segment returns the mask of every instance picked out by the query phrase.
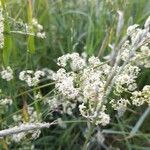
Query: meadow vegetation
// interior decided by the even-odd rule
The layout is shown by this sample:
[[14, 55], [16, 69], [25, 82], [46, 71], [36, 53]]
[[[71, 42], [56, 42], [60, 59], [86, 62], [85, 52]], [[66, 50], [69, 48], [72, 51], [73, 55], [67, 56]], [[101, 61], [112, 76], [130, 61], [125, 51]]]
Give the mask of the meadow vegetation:
[[146, 150], [150, 149], [150, 81], [150, 0], [10, 0], [0, 0], [0, 148], [5, 150], [14, 149], [28, 150], [32, 149], [43, 150], [83, 150]]

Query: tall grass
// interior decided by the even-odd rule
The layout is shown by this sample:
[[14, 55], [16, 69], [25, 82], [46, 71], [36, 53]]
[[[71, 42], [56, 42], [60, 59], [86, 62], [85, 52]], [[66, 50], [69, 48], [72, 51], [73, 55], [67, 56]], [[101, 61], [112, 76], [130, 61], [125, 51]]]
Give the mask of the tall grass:
[[[150, 15], [150, 0], [67, 0], [7, 0], [1, 0], [4, 9], [9, 15], [4, 14], [5, 18], [5, 46], [0, 52], [0, 60], [1, 66], [11, 66], [17, 72], [24, 69], [34, 69], [47, 67], [55, 70], [57, 69], [56, 62], [56, 58], [61, 55], [66, 53], [77, 52], [81, 53], [85, 52], [89, 55], [99, 56], [102, 60], [111, 50], [108, 45], [117, 41], [116, 36], [116, 32], [118, 17], [117, 10], [123, 11], [124, 15], [124, 24], [121, 35], [124, 35], [128, 26], [135, 23], [139, 24], [143, 24], [145, 19]], [[146, 107], [144, 107], [135, 109], [136, 108], [129, 109], [125, 116], [121, 118], [112, 118], [112, 123], [103, 132], [106, 138], [106, 145], [110, 145], [110, 149], [118, 149], [116, 148], [125, 149], [148, 150], [150, 146], [150, 133], [149, 124], [150, 118], [146, 117], [137, 125], [137, 124], [143, 117]], [[70, 118], [66, 115], [53, 114], [53, 118], [48, 110], [43, 110], [39, 104], [37, 110], [43, 112], [44, 120], [49, 122], [59, 117], [66, 121], [67, 126], [64, 130], [58, 126], [53, 126], [49, 129], [43, 129], [40, 138], [31, 142], [36, 145], [37, 149], [56, 149], [60, 150], [66, 149], [71, 150], [82, 149], [87, 137], [88, 131], [85, 131], [86, 123], [83, 119], [79, 120], [75, 118]], [[1, 128], [7, 126], [3, 121], [6, 120], [11, 123], [12, 114], [22, 110], [20, 109], [24, 100], [26, 100], [30, 93], [28, 91], [22, 95], [18, 96], [18, 94], [23, 93], [25, 90], [16, 79], [8, 84], [0, 79], [0, 88], [4, 90], [5, 93], [14, 97], [14, 107], [2, 118], [0, 118], [0, 124]], [[21, 20], [25, 23], [30, 24], [32, 17], [37, 18], [39, 22], [43, 25], [46, 33], [46, 39], [39, 39], [30, 35], [30, 36], [17, 33], [11, 33], [12, 30], [20, 30], [20, 26], [17, 26], [17, 22]], [[143, 87], [144, 84], [150, 84], [149, 70], [144, 70], [140, 76], [139, 84], [139, 88]], [[4, 141], [1, 141], [1, 146], [5, 149], [17, 149], [20, 145], [5, 145]], [[47, 93], [53, 87], [49, 86], [42, 89], [43, 93]], [[96, 141], [93, 141], [91, 149], [98, 149]], [[130, 134], [133, 130], [135, 134]], [[92, 133], [90, 133], [90, 138], [92, 137]], [[33, 100], [30, 104], [34, 104]]]

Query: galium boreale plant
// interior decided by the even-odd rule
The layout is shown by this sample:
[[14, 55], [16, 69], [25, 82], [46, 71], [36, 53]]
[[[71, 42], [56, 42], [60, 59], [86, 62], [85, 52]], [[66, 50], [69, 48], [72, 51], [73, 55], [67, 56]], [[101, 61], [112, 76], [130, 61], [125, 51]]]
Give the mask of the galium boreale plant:
[[[110, 57], [105, 61], [93, 56], [89, 57], [85, 54], [80, 55], [79, 53], [69, 53], [62, 56], [57, 59], [57, 63], [60, 68], [56, 72], [49, 69], [34, 70], [24, 70], [19, 73], [19, 76], [15, 77], [28, 86], [33, 93], [33, 99], [37, 100], [42, 99], [41, 104], [43, 106], [47, 106], [50, 111], [60, 110], [59, 112], [72, 116], [74, 115], [74, 109], [79, 109], [79, 115], [86, 119], [88, 123], [94, 126], [103, 127], [111, 123], [111, 118], [113, 117], [109, 110], [110, 106], [117, 113], [120, 118], [130, 106], [140, 106], [144, 104], [150, 105], [150, 85], [145, 85], [141, 91], [138, 90], [137, 83], [138, 76], [142, 69], [143, 68], [150, 68], [150, 50], [149, 46], [150, 42], [150, 17], [148, 17], [142, 29], [139, 25], [133, 25], [128, 27], [126, 37], [117, 46], [113, 47], [115, 53], [115, 57]], [[35, 139], [39, 137], [41, 132], [40, 129], [45, 127], [49, 127], [51, 124], [44, 123], [42, 119], [42, 115], [36, 111], [37, 105], [33, 107], [26, 105], [26, 112], [27, 116], [26, 119], [18, 114], [13, 115], [13, 125], [9, 125], [9, 129], [1, 130], [0, 135], [1, 138], [8, 135], [12, 135], [11, 138], [7, 138], [7, 143], [14, 142], [19, 142], [27, 138]], [[52, 98], [48, 95], [44, 96], [40, 93], [40, 86], [38, 89], [38, 84], [44, 79], [49, 79], [53, 81], [55, 87], [54, 90], [54, 94]], [[9, 82], [14, 79], [14, 73], [10, 66], [6, 66], [1, 68], [1, 78]], [[38, 31], [36, 35], [39, 37], [44, 38], [43, 27], [38, 23], [36, 19], [32, 19], [32, 26]], [[10, 98], [1, 98], [0, 105], [10, 107], [14, 100]], [[121, 36], [119, 34], [122, 24], [118, 24], [117, 36]], [[122, 14], [123, 13], [119, 12], [121, 18]], [[125, 96], [127, 92], [129, 96]], [[0, 19], [1, 22], [4, 19]]]
[[[106, 61], [101, 61], [98, 57], [92, 56], [88, 58], [85, 54], [80, 56], [78, 53], [73, 53], [64, 55], [58, 58], [57, 63], [60, 68], [57, 72], [53, 73], [51, 79], [56, 82], [55, 86], [56, 92], [59, 96], [54, 97], [55, 102], [54, 109], [59, 108], [58, 106], [62, 105], [62, 112], [72, 115], [74, 108], [78, 108], [80, 115], [93, 125], [100, 127], [105, 126], [111, 123], [111, 118], [114, 118], [113, 113], [111, 115], [110, 107], [117, 112], [118, 117], [122, 116], [128, 108], [137, 106], [138, 107], [144, 104], [148, 105], [146, 111], [150, 111], [149, 107], [150, 103], [150, 85], [144, 85], [143, 89], [140, 92], [138, 88], [137, 82], [139, 75], [142, 71], [144, 67], [145, 68], [149, 69], [150, 55], [150, 50], [149, 46], [150, 42], [150, 18], [149, 16], [145, 23], [143, 28], [138, 25], [133, 25], [128, 27], [127, 31], [127, 35], [123, 39], [117, 46], [113, 47], [113, 57], [109, 57]], [[87, 141], [91, 138], [88, 136]], [[86, 145], [83, 146], [86, 148]]]
[[[77, 106], [82, 116], [88, 120], [96, 125], [100, 125], [105, 126], [109, 124], [111, 120], [111, 114], [108, 113], [108, 109], [110, 106], [115, 110], [117, 110], [119, 116], [123, 115], [126, 109], [132, 105], [139, 106], [145, 103], [150, 104], [149, 96], [150, 92], [149, 90], [150, 85], [145, 85], [141, 91], [137, 91], [137, 85], [136, 81], [140, 72], [142, 67], [149, 68], [150, 58], [149, 54], [150, 54], [149, 44], [150, 40], [150, 17], [148, 17], [143, 28], [140, 28], [139, 25], [133, 25], [128, 27], [127, 32], [127, 37], [119, 48], [118, 53], [113, 64], [112, 64], [110, 59], [106, 61], [100, 61], [98, 57], [93, 56], [88, 58], [80, 56], [78, 53], [73, 53], [64, 55], [58, 58], [57, 63], [61, 68], [55, 73], [53, 73], [52, 79], [56, 82], [55, 86], [56, 90], [61, 96], [57, 98], [58, 104], [64, 105], [64, 112], [71, 113], [70, 108]], [[129, 93], [129, 98], [124, 98], [122, 93]]]

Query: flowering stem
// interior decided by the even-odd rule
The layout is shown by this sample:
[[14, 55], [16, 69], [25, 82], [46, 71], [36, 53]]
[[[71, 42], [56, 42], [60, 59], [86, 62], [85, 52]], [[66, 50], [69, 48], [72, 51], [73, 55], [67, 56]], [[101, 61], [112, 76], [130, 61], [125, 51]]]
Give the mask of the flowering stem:
[[26, 132], [32, 130], [40, 129], [44, 128], [48, 128], [52, 125], [56, 124], [56, 121], [55, 121], [51, 123], [38, 123], [32, 124], [34, 123], [30, 124], [21, 124], [23, 125], [13, 127], [8, 129], [2, 130], [0, 132], [0, 138], [1, 138], [8, 135], [17, 134], [22, 132]]
[[[32, 123], [28, 124], [28, 123], [20, 125], [21, 126], [17, 126], [3, 130], [0, 131], [0, 138], [1, 138], [8, 135], [17, 134], [23, 132], [27, 132], [31, 130], [35, 130], [44, 128], [48, 128], [52, 125], [54, 125], [58, 124], [57, 120], [54, 121], [50, 123]], [[79, 123], [83, 122], [83, 123], [87, 121], [81, 120], [77, 120], [79, 121], [73, 120], [71, 121], [62, 121], [65, 123], [74, 123], [79, 122]]]

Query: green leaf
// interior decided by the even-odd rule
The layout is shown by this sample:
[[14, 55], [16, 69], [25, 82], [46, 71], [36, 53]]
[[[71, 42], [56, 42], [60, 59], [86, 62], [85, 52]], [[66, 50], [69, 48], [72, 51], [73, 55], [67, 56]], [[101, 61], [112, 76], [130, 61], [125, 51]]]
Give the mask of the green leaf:
[[34, 40], [34, 36], [30, 35], [29, 34], [28, 41], [28, 47], [27, 45], [28, 50], [31, 54], [35, 53], [35, 49]]
[[[11, 54], [12, 50], [12, 40], [10, 34], [7, 33], [10, 33], [10, 27], [7, 16], [5, 16], [4, 23], [4, 33], [6, 33], [4, 37], [4, 41], [3, 54], [3, 59], [4, 65], [8, 66], [9, 64]], [[3, 8], [4, 10], [4, 7]]]
[[[28, 38], [27, 43], [28, 41], [27, 46], [28, 50], [31, 54], [35, 53], [34, 37], [33, 35], [29, 35]], [[31, 25], [32, 23], [32, 1], [30, 0], [28, 0], [27, 15], [28, 13], [28, 24]], [[31, 29], [30, 32], [33, 32], [33, 29]]]

